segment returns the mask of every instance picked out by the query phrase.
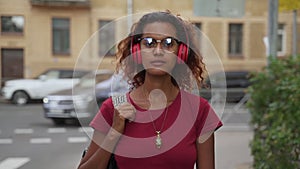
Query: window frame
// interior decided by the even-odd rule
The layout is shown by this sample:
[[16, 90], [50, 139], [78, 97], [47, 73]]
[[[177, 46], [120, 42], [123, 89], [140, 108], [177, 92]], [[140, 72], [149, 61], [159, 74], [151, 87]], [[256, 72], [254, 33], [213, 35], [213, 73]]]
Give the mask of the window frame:
[[194, 24], [193, 25], [201, 31], [202, 31], [203, 23], [201, 22], [196, 21], [192, 23]]
[[[111, 43], [116, 43], [116, 25], [112, 21], [114, 20], [104, 19], [99, 19], [98, 22], [98, 30], [99, 28], [98, 37], [98, 55], [99, 57], [110, 56], [115, 56], [117, 49], [116, 50], [117, 45], [115, 44], [111, 47], [108, 51], [102, 51], [102, 48], [100, 48], [101, 44], [101, 37], [103, 30], [100, 30], [104, 27], [102, 26], [113, 26], [113, 28], [108, 27], [107, 31], [109, 31], [109, 33], [104, 35], [108, 35], [108, 37], [113, 37], [113, 38], [110, 43], [105, 37], [105, 39], [102, 41], [106, 42], [103, 44], [105, 45], [104, 49], [107, 50], [110, 44]], [[104, 23], [101, 23], [102, 22]]]
[[[228, 51], [228, 56], [231, 58], [243, 58], [244, 56], [244, 46], [243, 48], [244, 42], [244, 23], [239, 22], [237, 23], [229, 23], [228, 26], [228, 48], [227, 53]], [[233, 25], [237, 25], [242, 26], [238, 29], [240, 29], [240, 31], [234, 30], [232, 32], [231, 26]], [[236, 45], [236, 44], [240, 44], [240, 49], [236, 49], [239, 47], [234, 47], [235, 48], [234, 51], [231, 51], [232, 48], [234, 48], [230, 45], [233, 43]], [[232, 36], [234, 36], [234, 42], [232, 42], [231, 44]], [[233, 33], [235, 34], [232, 34]], [[238, 51], [239, 50], [241, 51]]]
[[[51, 23], [52, 43], [51, 41], [52, 48], [51, 48], [53, 56], [54, 55], [59, 55], [70, 56], [71, 54], [71, 19], [67, 17], [52, 17], [51, 19]], [[55, 41], [54, 32], [55, 30], [54, 25], [54, 21], [55, 19], [62, 20], [66, 20], [68, 21], [68, 25], [67, 29], [66, 29], [62, 28], [58, 29], [61, 31], [65, 31], [67, 30], [68, 36], [68, 50], [66, 51], [64, 51], [60, 50], [64, 47], [62, 47], [61, 46], [59, 51], [56, 51], [54, 47], [55, 45], [54, 46]]]
[[203, 39], [203, 30], [202, 32], [203, 28], [203, 23], [199, 21], [195, 21], [193, 22], [193, 26], [194, 26], [196, 30], [195, 30], [197, 35], [195, 36], [197, 36], [196, 39], [197, 46], [201, 47], [200, 48], [200, 51], [202, 51], [203, 47], [202, 45], [203, 41], [202, 43]]
[[[1, 15], [0, 18], [0, 26], [1, 24], [0, 29], [1, 35], [11, 35], [20, 36], [24, 36], [25, 26], [25, 19], [24, 15], [20, 15], [16, 14], [17, 15]], [[20, 32], [15, 32], [17, 31], [13, 32], [7, 32], [3, 31], [2, 26], [3, 22], [2, 18], [4, 17], [21, 17], [23, 18], [23, 22], [22, 31]]]
[[[277, 44], [277, 56], [284, 56], [286, 53], [286, 24], [282, 23], [280, 23], [278, 24], [277, 35], [277, 40], [278, 38], [277, 43], [282, 43], [279, 45], [281, 45], [281, 50], [282, 48], [281, 52], [279, 49], [278, 51], [278, 46], [279, 44]], [[282, 37], [281, 42], [279, 39], [280, 34]], [[280, 26], [282, 26], [282, 30], [281, 28]]]

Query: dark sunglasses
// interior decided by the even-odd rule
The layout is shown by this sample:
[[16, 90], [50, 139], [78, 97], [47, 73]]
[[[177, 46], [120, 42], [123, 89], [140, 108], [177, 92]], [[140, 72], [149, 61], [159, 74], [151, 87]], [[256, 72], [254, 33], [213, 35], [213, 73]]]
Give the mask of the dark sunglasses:
[[161, 45], [162, 49], [163, 49], [168, 52], [173, 52], [175, 51], [177, 47], [180, 42], [176, 39], [171, 37], [169, 37], [159, 40], [155, 39], [151, 37], [143, 37], [145, 38], [140, 38], [139, 41], [141, 44], [143, 48], [146, 52], [149, 51], [153, 51], [150, 49], [156, 48], [159, 42]]

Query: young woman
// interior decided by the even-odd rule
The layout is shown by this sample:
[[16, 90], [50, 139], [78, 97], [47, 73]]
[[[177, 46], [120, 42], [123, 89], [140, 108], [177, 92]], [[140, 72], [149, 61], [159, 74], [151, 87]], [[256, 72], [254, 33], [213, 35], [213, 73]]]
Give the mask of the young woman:
[[89, 146], [86, 154], [79, 164], [79, 169], [106, 169], [111, 155], [113, 153], [119, 169], [184, 169], [193, 169], [195, 164], [198, 169], [214, 169], [214, 131], [223, 125], [206, 100], [190, 92], [194, 85], [198, 86], [202, 84], [205, 69], [193, 29], [192, 24], [169, 12], [153, 12], [144, 15], [138, 22], [133, 25], [131, 34], [118, 44], [117, 60], [117, 71], [122, 70], [131, 86], [131, 90], [126, 94], [127, 102], [117, 106], [113, 104], [112, 98], [107, 99], [102, 105], [99, 112], [90, 124], [95, 129], [93, 139]]

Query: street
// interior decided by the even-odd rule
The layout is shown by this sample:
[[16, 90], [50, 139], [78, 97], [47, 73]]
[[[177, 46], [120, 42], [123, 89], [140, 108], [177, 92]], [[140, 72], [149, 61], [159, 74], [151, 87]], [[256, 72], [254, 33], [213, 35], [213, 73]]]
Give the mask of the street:
[[11, 169], [15, 168], [30, 169], [55, 169], [62, 168], [71, 169], [76, 168], [81, 157], [81, 153], [88, 144], [89, 143], [89, 139], [87, 135], [84, 131], [88, 130], [91, 132], [90, 128], [83, 129], [79, 126], [65, 125], [67, 126], [54, 126], [51, 120], [45, 119], [42, 112], [43, 112], [41, 104], [35, 103], [23, 106], [17, 106], [10, 104], [0, 103], [0, 153], [1, 151], [0, 160], [0, 169]]
[[[9, 103], [0, 102], [0, 169], [74, 169], [78, 164], [83, 150], [89, 143], [89, 136], [92, 132], [92, 129], [86, 126], [82, 127], [73, 125], [55, 126], [51, 120], [44, 118], [43, 111], [41, 103], [33, 103], [23, 106], [16, 106]], [[227, 104], [222, 118], [224, 125], [221, 129], [216, 132], [216, 163], [217, 169], [234, 169], [241, 165], [252, 162], [250, 154], [249, 143], [252, 136], [250, 129], [247, 124], [249, 121], [249, 114], [244, 107], [237, 107], [236, 104]]]

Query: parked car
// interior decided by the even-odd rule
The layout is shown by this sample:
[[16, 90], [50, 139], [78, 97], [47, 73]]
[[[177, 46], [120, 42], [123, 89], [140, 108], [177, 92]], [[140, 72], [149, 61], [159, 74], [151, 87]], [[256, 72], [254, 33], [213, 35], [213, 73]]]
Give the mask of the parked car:
[[74, 71], [73, 69], [50, 69], [41, 74], [37, 78], [31, 79], [19, 79], [6, 81], [4, 86], [2, 89], [1, 93], [5, 100], [9, 100], [13, 103], [19, 105], [23, 105], [27, 103], [31, 100], [35, 100], [39, 99], [41, 100], [50, 93], [61, 90], [66, 89], [72, 88], [72, 86], [78, 84], [80, 78], [88, 72], [84, 70], [78, 70]]
[[225, 96], [226, 94], [226, 101], [229, 102], [237, 102], [239, 101], [245, 96], [247, 87], [251, 84], [249, 80], [251, 74], [247, 71], [227, 71], [224, 73], [219, 72], [213, 74], [205, 80], [206, 87], [203, 87], [200, 91], [200, 95], [205, 98], [209, 100], [211, 99], [213, 94], [214, 95], [219, 94], [219, 96]]
[[73, 90], [64, 90], [54, 93], [47, 95], [43, 100], [43, 105], [44, 113], [45, 117], [51, 119], [54, 123], [58, 125], [66, 123], [68, 121], [70, 121], [78, 123], [79, 120], [84, 119], [90, 119], [97, 113], [102, 102], [110, 96], [114, 92], [124, 92], [128, 91], [128, 87], [123, 83], [119, 80], [115, 78], [118, 76], [113, 75], [113, 72], [109, 70], [98, 70], [92, 72], [81, 78], [79, 83], [75, 86]]

